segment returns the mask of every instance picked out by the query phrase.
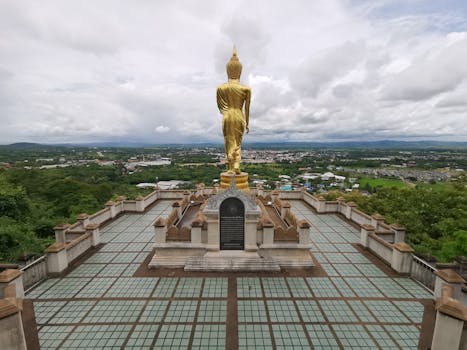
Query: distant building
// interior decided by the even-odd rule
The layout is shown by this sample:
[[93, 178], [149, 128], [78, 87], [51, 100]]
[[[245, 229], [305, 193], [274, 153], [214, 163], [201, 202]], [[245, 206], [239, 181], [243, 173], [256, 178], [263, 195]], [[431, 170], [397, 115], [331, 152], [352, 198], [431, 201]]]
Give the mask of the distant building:
[[178, 180], [170, 180], [168, 181], [161, 181], [157, 182], [157, 187], [158, 185], [159, 189], [166, 190], [175, 189], [180, 185], [188, 182], [184, 181]]
[[140, 183], [135, 186], [138, 188], [154, 188], [158, 185], [155, 183]]

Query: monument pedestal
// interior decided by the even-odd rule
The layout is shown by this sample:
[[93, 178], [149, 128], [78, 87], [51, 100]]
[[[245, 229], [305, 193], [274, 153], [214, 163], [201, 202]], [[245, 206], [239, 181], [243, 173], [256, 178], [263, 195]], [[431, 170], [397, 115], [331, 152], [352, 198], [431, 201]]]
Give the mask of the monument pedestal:
[[235, 182], [237, 189], [242, 190], [248, 190], [248, 173], [244, 172], [242, 172], [239, 174], [225, 172], [221, 172], [221, 183], [220, 185], [221, 189], [227, 189], [230, 187], [231, 177], [234, 176]]

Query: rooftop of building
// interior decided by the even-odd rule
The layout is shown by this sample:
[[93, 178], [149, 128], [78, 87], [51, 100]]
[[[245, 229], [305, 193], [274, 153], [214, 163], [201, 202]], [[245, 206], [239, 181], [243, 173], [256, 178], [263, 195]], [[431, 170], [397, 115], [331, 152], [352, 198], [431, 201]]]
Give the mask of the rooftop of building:
[[336, 214], [317, 214], [302, 200], [290, 200], [293, 213], [300, 219], [306, 219], [311, 223], [312, 251], [316, 266], [309, 269], [292, 269], [277, 273], [189, 273], [182, 270], [148, 270], [147, 264], [153, 253], [154, 229], [151, 224], [156, 218], [169, 216], [173, 200], [158, 200], [154, 206], [144, 213], [123, 214], [101, 229], [102, 245], [98, 250], [82, 259], [59, 277], [48, 279], [26, 294], [33, 302], [41, 349], [94, 348], [127, 348], [142, 349], [159, 348], [242, 349], [247, 348], [270, 349], [308, 348], [374, 349], [378, 348], [409, 349], [418, 347], [424, 314], [433, 308], [433, 295], [410, 278], [398, 275], [380, 260], [358, 246], [359, 230]]

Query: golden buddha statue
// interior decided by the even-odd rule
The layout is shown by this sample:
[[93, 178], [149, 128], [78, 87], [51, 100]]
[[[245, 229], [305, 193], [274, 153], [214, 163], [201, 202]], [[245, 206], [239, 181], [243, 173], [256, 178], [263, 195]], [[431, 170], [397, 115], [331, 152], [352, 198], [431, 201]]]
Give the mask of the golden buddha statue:
[[217, 88], [217, 103], [219, 110], [223, 116], [222, 127], [224, 138], [226, 156], [228, 167], [227, 174], [240, 174], [241, 143], [244, 131], [249, 132], [249, 110], [251, 94], [250, 88], [239, 83], [242, 67], [237, 55], [236, 50], [234, 46], [232, 57], [226, 66], [228, 81]]

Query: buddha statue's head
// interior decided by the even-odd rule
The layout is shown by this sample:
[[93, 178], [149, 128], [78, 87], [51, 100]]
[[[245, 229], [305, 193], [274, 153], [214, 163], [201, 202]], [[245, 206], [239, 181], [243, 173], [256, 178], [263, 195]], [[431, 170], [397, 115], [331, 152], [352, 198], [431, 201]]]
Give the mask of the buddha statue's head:
[[237, 52], [235, 46], [234, 47], [232, 56], [230, 60], [226, 65], [227, 75], [229, 79], [239, 79], [241, 74], [242, 69], [242, 65], [239, 60], [237, 56]]

